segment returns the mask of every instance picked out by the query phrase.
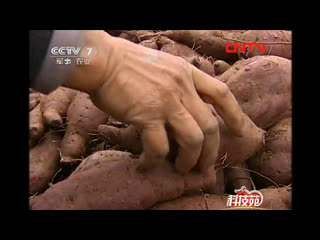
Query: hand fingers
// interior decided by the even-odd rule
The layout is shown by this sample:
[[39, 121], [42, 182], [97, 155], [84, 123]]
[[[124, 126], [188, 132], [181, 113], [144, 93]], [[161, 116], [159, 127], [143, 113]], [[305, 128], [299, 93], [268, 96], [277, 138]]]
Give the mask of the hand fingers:
[[164, 161], [169, 151], [169, 144], [167, 134], [165, 128], [163, 124], [159, 123], [160, 124], [145, 125], [141, 132], [141, 138], [143, 146], [143, 152], [141, 155], [141, 163], [139, 166], [139, 170], [146, 170], [151, 168], [155, 166], [161, 162]]
[[201, 152], [204, 136], [200, 128], [197, 123], [194, 119], [188, 112], [180, 102], [178, 111], [174, 112], [169, 116], [168, 121], [173, 130], [174, 136], [179, 146], [178, 151], [178, 155], [175, 163], [176, 169], [180, 172], [184, 174], [191, 170], [196, 164]]
[[198, 165], [199, 169], [203, 172], [207, 170], [210, 166], [214, 165], [217, 158], [220, 145], [220, 138], [218, 121], [211, 112], [208, 106], [196, 95], [194, 98], [189, 97], [185, 100], [182, 101], [184, 105], [188, 111], [193, 117], [197, 123], [201, 130], [204, 136], [204, 140], [203, 142], [202, 149], [200, 157], [198, 161]]
[[215, 78], [211, 77], [205, 73], [193, 66], [192, 65], [193, 82], [194, 80], [195, 87], [203, 99], [205, 101], [212, 104], [222, 118], [229, 129], [238, 136], [242, 136], [243, 134], [244, 115], [237, 101], [227, 85]]

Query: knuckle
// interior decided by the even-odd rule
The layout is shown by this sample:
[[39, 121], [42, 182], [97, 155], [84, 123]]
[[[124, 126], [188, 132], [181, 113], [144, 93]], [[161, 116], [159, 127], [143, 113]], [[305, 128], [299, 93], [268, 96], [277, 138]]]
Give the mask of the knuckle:
[[202, 129], [204, 135], [214, 135], [218, 132], [219, 128], [219, 125], [217, 121], [215, 120], [208, 122]]
[[158, 146], [157, 149], [155, 149], [152, 153], [153, 157], [156, 158], [165, 158], [169, 152], [169, 146], [165, 144], [164, 145]]
[[194, 133], [186, 139], [185, 139], [187, 146], [192, 147], [201, 147], [204, 140], [204, 135], [202, 131], [198, 131]]

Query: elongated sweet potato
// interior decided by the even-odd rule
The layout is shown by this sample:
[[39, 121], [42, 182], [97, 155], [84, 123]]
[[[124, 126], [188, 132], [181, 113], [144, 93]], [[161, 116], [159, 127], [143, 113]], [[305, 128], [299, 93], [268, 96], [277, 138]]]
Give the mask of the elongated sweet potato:
[[213, 58], [228, 61], [234, 62], [239, 59], [236, 53], [226, 53], [226, 43], [231, 41], [229, 39], [242, 40], [242, 33], [240, 32], [229, 31], [217, 30], [168, 30], [163, 32], [158, 33], [158, 35], [165, 36], [177, 42], [182, 43], [186, 45], [191, 48], [197, 49], [200, 54], [204, 54], [208, 56], [212, 56]]
[[29, 111], [29, 144], [31, 147], [35, 145], [39, 139], [43, 136], [45, 129], [44, 122], [42, 114], [39, 103], [30, 113]]
[[144, 40], [151, 39], [149, 38], [143, 38], [143, 36], [151, 34], [153, 34], [153, 32], [152, 31], [142, 30], [133, 30], [129, 31], [125, 30], [118, 30], [120, 31], [120, 35], [119, 33], [118, 37], [123, 38], [130, 41], [135, 43], [139, 43], [143, 41]]
[[214, 77], [215, 75], [215, 73], [213, 65], [209, 60], [204, 57], [198, 56], [195, 56], [191, 57], [185, 57], [184, 59], [188, 62], [195, 66], [196, 67], [209, 75]]
[[33, 92], [29, 94], [29, 111], [33, 110], [39, 103], [40, 102], [41, 94], [37, 92]]
[[142, 152], [142, 147], [140, 143], [140, 131], [132, 125], [131, 125], [126, 128], [119, 128], [107, 125], [100, 125], [97, 130], [101, 135], [105, 137], [107, 144], [114, 146], [119, 144], [119, 146], [122, 150], [127, 151], [128, 151], [134, 154], [138, 154]]
[[291, 115], [291, 108], [292, 104], [291, 97], [291, 88], [292, 84], [291, 73], [291, 60], [275, 56], [258, 56], [246, 60], [242, 60], [237, 62], [228, 70], [221, 75], [218, 79], [227, 84], [231, 91], [234, 95], [240, 105], [243, 112], [249, 116], [258, 127], [265, 129], [271, 126], [280, 120]]
[[[162, 203], [160, 203], [151, 208], [151, 210], [218, 210], [233, 209], [227, 206], [227, 202], [228, 196], [221, 196], [206, 194], [204, 195], [200, 195], [186, 196]], [[292, 187], [283, 187], [281, 188], [268, 188], [259, 190], [263, 196], [263, 201], [259, 208], [263, 208], [271, 210], [292, 210]]]
[[215, 76], [214, 68], [212, 63], [206, 58], [202, 56], [194, 50], [183, 44], [179, 43], [176, 42], [168, 38], [164, 37], [159, 37], [161, 38], [156, 38], [156, 40], [157, 44], [161, 51], [177, 56], [184, 58], [186, 61], [192, 64], [201, 70], [205, 72], [211, 76]]
[[[266, 143], [264, 147], [259, 150], [257, 154], [253, 157], [248, 160], [249, 168], [271, 179], [278, 184], [282, 184], [287, 185], [292, 182], [292, 156], [291, 149], [292, 145], [291, 130], [291, 118], [287, 118], [280, 121], [270, 128], [267, 132], [266, 139]], [[255, 183], [260, 187], [265, 187], [269, 186], [274, 185], [271, 181], [261, 177], [259, 175], [255, 175], [254, 178]]]
[[251, 53], [249, 53], [249, 57], [257, 56], [262, 55], [271, 55], [283, 57], [288, 59], [292, 59], [292, 36], [291, 31], [277, 30], [250, 30], [243, 33], [243, 40], [250, 42], [257, 42], [265, 43], [265, 52], [261, 52], [257, 47], [253, 47]]
[[47, 125], [52, 127], [56, 127], [60, 126], [63, 122], [62, 116], [64, 118], [66, 114], [69, 106], [71, 103], [77, 92], [77, 91], [68, 88], [62, 87], [58, 87], [56, 90], [47, 95], [44, 95], [41, 99], [40, 105], [44, 120]]
[[46, 189], [53, 176], [59, 168], [59, 158], [60, 160], [59, 150], [62, 138], [59, 134], [55, 133], [49, 131], [43, 138], [35, 147], [30, 150], [29, 155], [29, 191], [31, 195], [37, 192], [40, 192]]
[[[169, 30], [158, 33], [156, 35], [165, 36], [173, 40], [184, 44], [190, 47], [195, 47], [199, 53], [209, 55], [216, 59], [219, 59], [230, 62], [236, 62], [239, 58], [237, 53], [226, 53], [226, 43], [231, 42], [236, 42], [241, 45], [244, 42], [252, 42], [265, 43], [266, 47], [265, 52], [261, 52], [258, 48], [252, 48], [252, 53], [249, 54], [249, 57], [260, 55], [274, 55], [286, 58], [291, 59], [291, 51], [292, 47], [291, 40], [291, 31], [275, 30], [253, 30], [249, 31], [221, 30]], [[235, 48], [230, 47], [231, 50]]]
[[146, 40], [140, 42], [139, 45], [140, 45], [150, 48], [154, 49], [159, 50], [158, 46], [156, 42], [156, 37], [150, 39], [146, 39]]
[[75, 163], [81, 161], [80, 158], [86, 151], [88, 141], [90, 137], [89, 133], [92, 133], [97, 130], [98, 125], [105, 123], [108, 119], [108, 115], [103, 112], [94, 105], [90, 99], [89, 95], [82, 92], [78, 92], [70, 106], [67, 112], [67, 118], [68, 116], [66, 132], [62, 142], [62, 146], [61, 151], [62, 156], [61, 163]]
[[33, 198], [29, 204], [32, 210], [47, 209], [55, 210], [62, 209], [78, 209], [97, 210], [101, 209], [118, 210], [128, 209], [129, 210], [148, 209], [158, 202], [176, 198], [186, 194], [198, 193], [202, 188], [204, 192], [215, 184], [215, 179], [209, 171], [205, 174], [198, 172], [191, 172], [184, 176], [178, 173], [175, 169], [173, 164], [167, 161], [146, 172], [137, 171], [137, 167], [139, 163], [139, 159], [130, 157], [130, 153], [109, 150], [97, 152], [85, 159], [73, 173], [66, 180], [59, 182], [40, 195]]
[[201, 55], [189, 47], [185, 45], [174, 41], [166, 37], [157, 37], [156, 40], [158, 46], [161, 51], [169, 53], [176, 56], [185, 57], [197, 56], [201, 56]]

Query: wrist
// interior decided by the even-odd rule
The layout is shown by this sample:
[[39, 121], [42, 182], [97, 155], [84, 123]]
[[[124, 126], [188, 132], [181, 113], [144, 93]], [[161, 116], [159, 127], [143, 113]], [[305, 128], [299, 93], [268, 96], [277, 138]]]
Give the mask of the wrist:
[[100, 87], [106, 81], [110, 78], [115, 65], [115, 49], [113, 37], [103, 31], [81, 31], [81, 38], [83, 38], [84, 43], [81, 49], [81, 53], [79, 57], [88, 61], [86, 65], [75, 65], [67, 76], [67, 80], [65, 81], [64, 86], [85, 92], [89, 93]]

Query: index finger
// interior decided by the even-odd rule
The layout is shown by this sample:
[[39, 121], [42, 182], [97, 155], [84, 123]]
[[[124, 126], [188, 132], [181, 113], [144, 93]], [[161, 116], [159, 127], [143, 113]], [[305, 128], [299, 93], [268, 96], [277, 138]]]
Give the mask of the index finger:
[[224, 121], [226, 125], [232, 132], [238, 136], [243, 136], [243, 126], [245, 123], [245, 115], [242, 111], [239, 104], [232, 93], [227, 85], [217, 79], [212, 77], [200, 70], [193, 66], [192, 67], [192, 72], [194, 84], [197, 91], [201, 96], [204, 101], [213, 105], [218, 113]]

